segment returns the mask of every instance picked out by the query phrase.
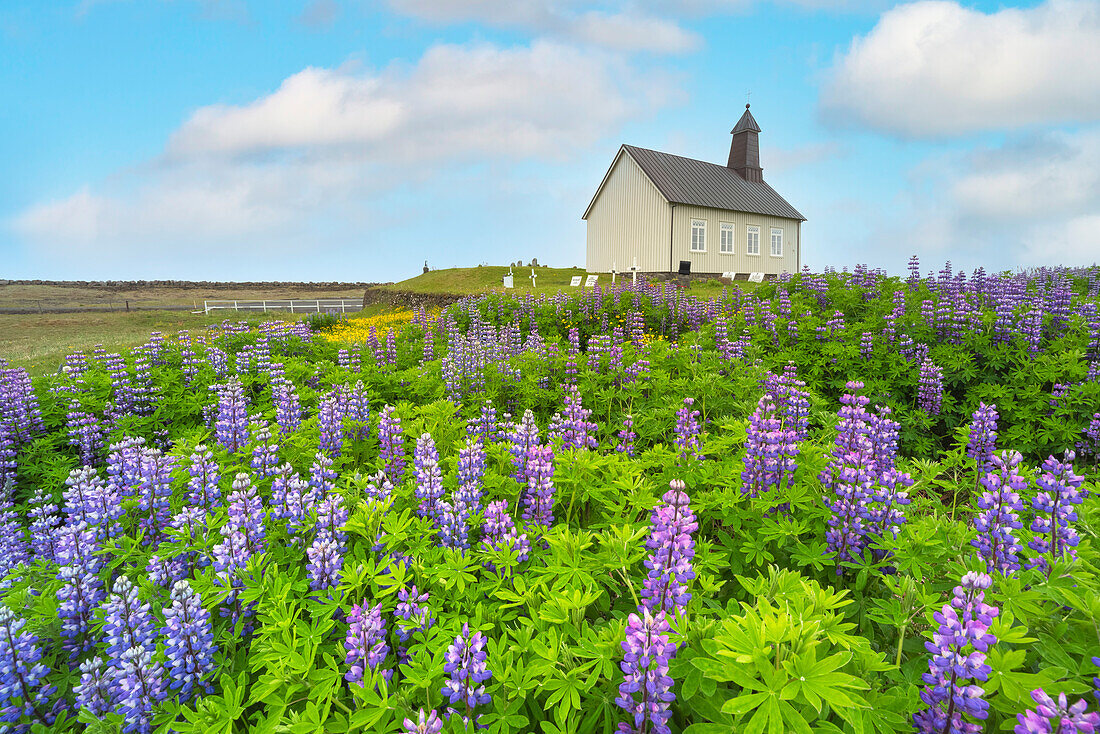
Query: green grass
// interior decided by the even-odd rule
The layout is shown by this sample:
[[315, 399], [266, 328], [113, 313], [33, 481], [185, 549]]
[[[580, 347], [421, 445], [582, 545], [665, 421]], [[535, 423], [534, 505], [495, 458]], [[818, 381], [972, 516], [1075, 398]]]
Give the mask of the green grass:
[[74, 351], [91, 349], [99, 344], [112, 353], [145, 343], [152, 331], [162, 331], [166, 336], [175, 335], [180, 329], [202, 330], [206, 325], [219, 323], [226, 318], [259, 322], [276, 318], [289, 318], [289, 314], [242, 314], [194, 315], [187, 312], [159, 311], [8, 315], [0, 315], [0, 356], [8, 361], [11, 366], [27, 368], [32, 376], [56, 371], [66, 355]]
[[[505, 266], [485, 266], [473, 268], [457, 268], [437, 270], [379, 288], [384, 290], [436, 294], [448, 294], [465, 295], [478, 293], [503, 292], [502, 278], [510, 269]], [[536, 288], [532, 289], [529, 278], [531, 267], [513, 268], [515, 276], [513, 293], [553, 294], [561, 290], [569, 290], [571, 277], [587, 274], [583, 268], [557, 268], [539, 267], [535, 269], [538, 276]], [[693, 282], [687, 292], [701, 298], [710, 298], [719, 296], [725, 286], [716, 280]], [[739, 280], [734, 286], [750, 291], [756, 288], [757, 284]], [[610, 274], [600, 274], [598, 283], [604, 286], [612, 284]], [[620, 275], [619, 279], [630, 279], [630, 274]]]

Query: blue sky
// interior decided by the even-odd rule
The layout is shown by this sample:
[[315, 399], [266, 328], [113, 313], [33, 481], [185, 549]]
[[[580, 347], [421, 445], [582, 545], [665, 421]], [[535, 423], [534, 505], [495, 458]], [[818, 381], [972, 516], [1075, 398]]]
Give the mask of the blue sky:
[[124, 278], [350, 280], [397, 280], [416, 273], [425, 259], [435, 268], [530, 259], [553, 265], [583, 264], [585, 229], [580, 217], [620, 142], [718, 162], [726, 161], [730, 129], [744, 109], [747, 91], [760, 126], [764, 177], [808, 218], [803, 236], [809, 266], [869, 264], [900, 272], [911, 253], [920, 254], [927, 270], [949, 258], [959, 267], [997, 269], [1100, 261], [1100, 0], [1047, 0], [1018, 6], [933, 0], [894, 4], [880, 0], [604, 0], [267, 0], [74, 0], [67, 2], [8, 0], [0, 7], [0, 233], [1, 278]]

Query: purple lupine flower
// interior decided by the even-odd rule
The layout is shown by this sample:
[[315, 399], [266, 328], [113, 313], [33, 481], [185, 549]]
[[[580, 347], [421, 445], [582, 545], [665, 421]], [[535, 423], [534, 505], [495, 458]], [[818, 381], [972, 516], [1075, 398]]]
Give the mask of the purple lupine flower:
[[700, 428], [698, 420], [701, 414], [698, 410], [691, 410], [695, 399], [689, 397], [684, 399], [682, 407], [676, 411], [677, 421], [675, 429], [675, 442], [680, 451], [681, 458], [687, 458], [692, 455], [695, 459], [702, 458], [698, 451], [699, 443], [698, 439]]
[[990, 471], [993, 463], [992, 459], [996, 448], [998, 414], [996, 404], [990, 405], [980, 402], [978, 409], [974, 412], [970, 426], [970, 434], [967, 450], [967, 455], [976, 462], [976, 470], [979, 477]]
[[388, 478], [395, 486], [400, 484], [404, 477], [405, 463], [404, 439], [402, 431], [400, 418], [395, 415], [395, 410], [391, 405], [386, 405], [381, 412], [379, 427], [379, 438], [380, 450], [379, 457], [383, 464], [383, 468]]
[[3, 485], [0, 489], [0, 579], [6, 576], [13, 570], [22, 565], [30, 562], [30, 550], [25, 536], [25, 532], [19, 520], [19, 515], [13, 507], [12, 496], [14, 489], [11, 479], [4, 479]]
[[[402, 588], [398, 593], [398, 603], [393, 614], [400, 620], [395, 624], [397, 636], [400, 642], [405, 643], [415, 632], [425, 632], [436, 623], [426, 603], [430, 599], [427, 592], [420, 593], [414, 584], [411, 588]], [[399, 658], [404, 656], [404, 648], [398, 648]]]
[[629, 615], [622, 647], [625, 654], [621, 666], [625, 679], [619, 687], [619, 696], [614, 702], [632, 716], [631, 723], [620, 722], [617, 731], [621, 734], [672, 734], [667, 721], [671, 717], [670, 704], [676, 698], [671, 689], [674, 681], [668, 674], [670, 660], [675, 655], [676, 647], [669, 639], [670, 626], [665, 612], [661, 611], [654, 617], [648, 608], [643, 608], [641, 617], [633, 612]]
[[269, 477], [274, 475], [279, 462], [278, 452], [279, 446], [273, 435], [270, 427], [265, 423], [260, 423], [254, 427], [253, 436], [255, 443], [252, 452], [251, 467], [261, 477]]
[[401, 734], [441, 734], [443, 727], [443, 721], [434, 709], [426, 715], [423, 709], [419, 709], [417, 722], [407, 717], [403, 722], [403, 729]]
[[941, 409], [943, 397], [943, 372], [930, 358], [926, 358], [921, 362], [918, 389], [918, 407], [930, 415], [938, 415]]
[[691, 533], [699, 529], [682, 480], [672, 480], [661, 502], [652, 511], [650, 533], [646, 544], [651, 554], [644, 564], [648, 571], [641, 596], [642, 606], [651, 612], [661, 610], [680, 615], [692, 595], [687, 591], [688, 582], [696, 577], [692, 565], [695, 549]]
[[1018, 553], [1022, 548], [1013, 531], [1022, 528], [1018, 513], [1024, 511], [1020, 493], [1027, 488], [1027, 482], [1018, 472], [1017, 468], [1023, 459], [1020, 453], [1006, 451], [992, 457], [989, 471], [979, 480], [984, 490], [976, 502], [982, 512], [975, 517], [975, 526], [979, 536], [970, 542], [978, 551], [979, 556], [985, 560], [988, 573], [998, 572], [1007, 576], [1020, 568]]
[[99, 719], [110, 711], [112, 699], [111, 688], [111, 680], [109, 672], [105, 667], [101, 657], [97, 657], [84, 661], [79, 666], [81, 677], [79, 683], [75, 685], [73, 689], [77, 709], [85, 710]]
[[[508, 551], [516, 553], [518, 562], [522, 562], [528, 559], [530, 544], [526, 533], [518, 534], [513, 520], [508, 511], [508, 503], [505, 499], [488, 503], [485, 515], [484, 536], [482, 542], [482, 549], [489, 551]], [[495, 566], [487, 562], [486, 566], [491, 570], [495, 570]]]
[[57, 577], [64, 585], [56, 592], [59, 603], [57, 615], [61, 622], [62, 648], [69, 651], [74, 657], [93, 648], [94, 644], [89, 635], [94, 611], [103, 602], [105, 595], [102, 582], [98, 575], [79, 565], [66, 565], [59, 569]]
[[292, 535], [304, 529], [306, 520], [318, 502], [316, 490], [298, 476], [289, 464], [283, 464], [272, 484], [272, 496], [273, 512], [278, 517], [288, 520], [287, 529]]
[[317, 499], [324, 499], [335, 490], [335, 481], [338, 476], [337, 472], [332, 468], [334, 464], [333, 459], [322, 451], [317, 451], [314, 462], [310, 468], [310, 478], [308, 483]]
[[486, 400], [480, 409], [478, 416], [467, 421], [467, 435], [479, 437], [483, 444], [487, 445], [497, 440], [500, 429], [497, 419], [497, 411], [490, 400]]
[[170, 594], [171, 604], [165, 611], [165, 635], [169, 685], [170, 690], [178, 690], [181, 702], [188, 702], [194, 695], [209, 694], [214, 690], [209, 680], [214, 670], [214, 655], [216, 651], [209, 611], [203, 608], [199, 595], [193, 591], [186, 580], [178, 580], [173, 586]]
[[102, 567], [103, 561], [98, 555], [100, 549], [96, 542], [97, 536], [96, 532], [83, 522], [63, 525], [58, 532], [57, 552], [56, 559], [60, 566], [75, 566], [88, 573], [97, 574]]
[[187, 557], [183, 555], [170, 555], [173, 543], [163, 542], [158, 547], [158, 551], [164, 551], [150, 556], [146, 565], [146, 577], [156, 585], [170, 589], [176, 581], [185, 578], [190, 570]]
[[766, 394], [758, 402], [757, 408], [750, 417], [746, 441], [746, 453], [742, 475], [742, 493], [753, 497], [781, 486], [785, 477], [789, 477], [796, 468], [795, 458], [799, 453], [797, 431], [784, 427], [771, 394]]
[[319, 452], [324, 452], [333, 457], [339, 457], [342, 451], [344, 436], [344, 429], [343, 424], [345, 413], [343, 402], [339, 394], [334, 393], [324, 397], [321, 401], [318, 414], [319, 440]]
[[[243, 587], [240, 576], [251, 558], [265, 551], [265, 512], [262, 501], [248, 474], [238, 472], [232, 486], [232, 491], [227, 498], [228, 521], [219, 529], [222, 539], [213, 549], [214, 567], [220, 582], [231, 590], [226, 606], [218, 610], [221, 615], [230, 617], [233, 625], [251, 616], [254, 606], [242, 607], [238, 593]], [[247, 621], [241, 629], [245, 633], [251, 628]]]
[[[349, 667], [343, 678], [350, 683], [358, 683], [362, 685], [368, 669], [377, 671], [388, 655], [389, 648], [385, 641], [386, 632], [380, 602], [373, 607], [367, 607], [366, 603], [354, 605], [348, 615], [349, 626], [344, 645], [346, 652], [345, 665]], [[382, 674], [387, 681], [392, 675], [392, 669], [383, 669]]]
[[49, 562], [55, 562], [57, 555], [57, 531], [61, 523], [58, 507], [53, 501], [52, 495], [47, 494], [43, 486], [37, 486], [30, 502], [27, 514], [30, 519], [31, 546], [33, 557], [37, 559], [43, 559]]
[[906, 489], [914, 484], [909, 473], [900, 472], [894, 468], [889, 468], [878, 476], [878, 480], [868, 494], [871, 503], [867, 509], [867, 530], [869, 535], [876, 538], [876, 546], [872, 549], [877, 560], [886, 557], [888, 551], [880, 545], [883, 540], [896, 538], [902, 524], [907, 521], [903, 508], [911, 503]]
[[70, 445], [76, 447], [79, 451], [82, 464], [86, 466], [90, 466], [96, 463], [104, 446], [104, 441], [107, 431], [93, 413], [82, 411], [78, 403], [74, 401], [70, 406], [66, 421]]
[[138, 487], [139, 505], [144, 514], [140, 520], [140, 526], [146, 535], [145, 542], [149, 542], [162, 534], [163, 528], [169, 524], [170, 516], [170, 504], [172, 493], [172, 483], [171, 472], [177, 468], [177, 458], [163, 454], [159, 449], [144, 449], [141, 455], [140, 472], [141, 480]]
[[[468, 623], [464, 623], [460, 635], [456, 637], [445, 653], [445, 661], [444, 672], [450, 676], [441, 689], [441, 694], [447, 697], [451, 705], [447, 710], [447, 716], [458, 714], [467, 726], [472, 723], [476, 726], [480, 716], [473, 716], [476, 706], [490, 704], [491, 696], [485, 692], [484, 682], [493, 676], [487, 665], [487, 654], [484, 649], [487, 639], [478, 631], [470, 634]], [[461, 703], [462, 709], [453, 708], [455, 703]]]
[[464, 549], [469, 547], [470, 519], [481, 511], [482, 479], [485, 469], [485, 454], [480, 435], [467, 436], [466, 446], [459, 450], [457, 466], [459, 484], [454, 493], [453, 507], [450, 513], [446, 513], [441, 524], [441, 538], [444, 546]]
[[272, 381], [272, 400], [275, 407], [275, 417], [281, 433], [288, 436], [295, 431], [301, 423], [302, 413], [300, 402], [294, 383], [284, 378]]
[[1065, 693], [1059, 694], [1058, 699], [1054, 699], [1041, 688], [1032, 691], [1031, 695], [1037, 706], [1036, 710], [1029, 710], [1016, 716], [1018, 723], [1014, 728], [1015, 734], [1092, 734], [1100, 729], [1100, 713], [1086, 711], [1088, 704], [1086, 699], [1080, 699], [1074, 704], [1070, 705]]
[[512, 457], [512, 464], [514, 468], [513, 477], [522, 486], [527, 486], [527, 478], [525, 472], [527, 454], [531, 447], [540, 444], [540, 433], [533, 412], [529, 409], [524, 412], [520, 422], [511, 424], [508, 434], [509, 450]]
[[965, 716], [983, 721], [988, 715], [988, 703], [982, 700], [983, 688], [970, 681], [985, 682], [992, 669], [985, 663], [986, 653], [997, 640], [988, 630], [1000, 610], [984, 603], [984, 591], [992, 586], [992, 578], [985, 573], [969, 572], [963, 576], [960, 586], [955, 587], [953, 599], [932, 616], [939, 626], [925, 646], [932, 656], [929, 662], [929, 672], [922, 676], [926, 686], [921, 690], [920, 698], [929, 707], [914, 715], [914, 728], [923, 734], [977, 731], [981, 729], [966, 721]]
[[16, 731], [30, 731], [29, 722], [50, 726], [54, 720], [53, 710], [50, 706], [50, 699], [56, 692], [56, 687], [49, 684], [47, 678], [50, 668], [41, 662], [42, 652], [36, 636], [24, 630], [26, 622], [7, 607], [0, 606], [0, 721], [16, 725]]
[[551, 428], [551, 434], [561, 439], [563, 443], [563, 448], [572, 448], [580, 450], [595, 449], [599, 446], [595, 435], [597, 428], [596, 424], [589, 421], [592, 411], [583, 407], [581, 395], [578, 388], [574, 385], [568, 385], [563, 413], [554, 415], [554, 424]]
[[112, 488], [119, 498], [131, 496], [141, 480], [140, 474], [141, 456], [145, 446], [145, 439], [141, 437], [127, 437], [109, 447], [107, 467], [108, 485]]
[[552, 525], [555, 486], [553, 482], [554, 468], [554, 451], [551, 445], [533, 447], [528, 451], [525, 472], [529, 482], [520, 497], [524, 508], [522, 518], [544, 529]]
[[231, 453], [236, 453], [248, 444], [248, 409], [243, 388], [239, 380], [235, 377], [223, 385], [216, 386], [218, 397], [215, 431], [218, 444]]
[[[355, 385], [345, 390], [344, 420], [345, 430], [345, 437], [352, 440], [364, 440], [369, 436], [370, 404], [366, 389], [362, 381], [358, 380]], [[357, 351], [354, 356], [358, 360], [359, 356]]]
[[634, 457], [635, 453], [635, 448], [634, 446], [637, 435], [634, 430], [634, 423], [633, 416], [629, 414], [623, 419], [622, 427], [618, 433], [619, 441], [615, 448], [617, 452], [625, 454], [630, 457]]
[[343, 557], [342, 546], [333, 539], [323, 535], [318, 535], [306, 551], [308, 561], [306, 566], [311, 588], [315, 591], [334, 588], [340, 584], [343, 564]]
[[1084, 501], [1084, 494], [1081, 490], [1083, 477], [1075, 473], [1072, 465], [1075, 455], [1073, 451], [1067, 451], [1062, 462], [1051, 456], [1042, 464], [1042, 473], [1035, 477], [1040, 491], [1031, 501], [1036, 515], [1029, 528], [1036, 534], [1027, 546], [1040, 555], [1028, 565], [1039, 569], [1049, 575], [1052, 561], [1056, 561], [1065, 556], [1074, 557], [1079, 538], [1076, 531], [1070, 524], [1078, 519], [1074, 507]]
[[188, 497], [189, 503], [207, 510], [217, 507], [220, 503], [220, 492], [218, 484], [220, 477], [218, 466], [211, 451], [204, 445], [200, 444], [196, 446], [190, 457], [191, 464], [189, 468]]
[[422, 518], [429, 519], [438, 526], [442, 515], [440, 504], [444, 493], [438, 451], [430, 434], [424, 433], [417, 439], [414, 457], [417, 484], [415, 492], [416, 498], [420, 500], [418, 513]]
[[156, 626], [148, 604], [140, 601], [137, 588], [124, 576], [115, 581], [112, 594], [104, 605], [104, 635], [106, 639], [114, 710], [126, 718], [125, 732], [150, 732], [152, 710], [164, 697], [163, 665], [153, 660], [156, 649]]

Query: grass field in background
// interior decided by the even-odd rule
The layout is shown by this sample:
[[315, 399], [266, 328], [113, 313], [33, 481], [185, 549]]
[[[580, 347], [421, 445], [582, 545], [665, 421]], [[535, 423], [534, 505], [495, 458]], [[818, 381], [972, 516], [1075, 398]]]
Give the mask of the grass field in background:
[[100, 344], [111, 353], [146, 343], [153, 330], [174, 336], [180, 329], [202, 330], [206, 325], [218, 323], [227, 318], [257, 322], [279, 317], [290, 318], [290, 314], [229, 314], [225, 312], [209, 316], [192, 314], [188, 312], [152, 310], [133, 312], [46, 314], [0, 315], [0, 356], [16, 367], [25, 367], [33, 376], [56, 371], [66, 355], [78, 350], [89, 350]]
[[362, 298], [363, 288], [354, 286], [332, 289], [323, 289], [294, 286], [263, 288], [236, 288], [229, 287], [209, 288], [149, 287], [128, 289], [92, 288], [75, 286], [0, 284], [0, 308], [51, 309], [96, 307], [101, 308], [124, 308], [127, 301], [132, 309], [147, 309], [171, 307], [201, 308], [204, 300], [253, 300], [337, 298]]
[[[139, 310], [135, 311], [5, 315], [0, 313], [0, 357], [17, 367], [25, 367], [33, 376], [55, 371], [71, 351], [92, 349], [99, 344], [112, 353], [145, 343], [153, 330], [170, 336], [182, 329], [199, 329], [226, 319], [255, 322], [281, 318], [302, 318], [281, 312], [259, 313], [222, 311], [208, 316], [185, 311]], [[0, 306], [17, 306], [41, 300], [44, 308], [59, 308], [118, 303], [121, 293], [129, 294], [132, 308], [148, 308], [152, 305], [190, 305], [193, 300], [230, 298], [245, 299], [285, 297], [362, 297], [360, 289], [324, 293], [298, 288], [205, 292], [179, 288], [149, 288], [119, 292], [77, 287], [0, 285]], [[382, 288], [387, 290], [460, 295], [504, 291], [502, 281], [508, 267], [487, 266], [432, 271]], [[538, 288], [530, 288], [530, 267], [515, 269], [515, 294], [551, 295], [561, 290], [571, 292], [582, 290], [568, 286], [572, 276], [586, 274], [582, 268], [536, 268]], [[735, 286], [725, 286], [717, 281], [694, 282], [686, 292], [703, 300], [719, 296], [725, 287], [756, 288], [756, 284], [738, 281]], [[394, 310], [382, 304], [372, 304], [361, 312], [348, 315], [354, 326], [356, 321], [383, 321]], [[609, 274], [600, 274], [599, 283], [605, 287], [611, 284]]]

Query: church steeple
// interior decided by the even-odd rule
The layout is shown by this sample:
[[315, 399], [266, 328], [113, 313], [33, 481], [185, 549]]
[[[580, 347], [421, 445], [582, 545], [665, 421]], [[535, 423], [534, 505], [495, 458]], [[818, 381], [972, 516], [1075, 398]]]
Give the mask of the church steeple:
[[747, 181], [762, 182], [763, 180], [759, 157], [759, 141], [758, 136], [761, 130], [749, 110], [750, 105], [746, 103], [746, 110], [731, 132], [733, 137], [727, 166]]

